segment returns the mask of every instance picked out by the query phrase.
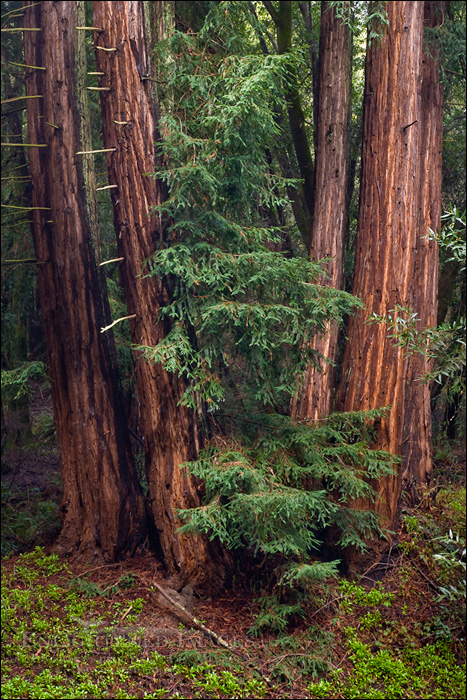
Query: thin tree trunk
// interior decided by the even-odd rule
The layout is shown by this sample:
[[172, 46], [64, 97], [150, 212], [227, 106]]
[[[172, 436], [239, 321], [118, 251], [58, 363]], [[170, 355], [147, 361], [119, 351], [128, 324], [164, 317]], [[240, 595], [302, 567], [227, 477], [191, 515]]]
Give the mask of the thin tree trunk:
[[[351, 43], [350, 30], [336, 14], [335, 10], [327, 1], [322, 6], [319, 57], [319, 74], [316, 133], [316, 145], [313, 217], [309, 246], [310, 256], [313, 261], [329, 257], [330, 261], [327, 265], [327, 274], [320, 282], [338, 289], [342, 286], [343, 251], [345, 234], [348, 222], [348, 199], [349, 127], [351, 80]], [[333, 365], [336, 355], [338, 335], [338, 326], [333, 322], [323, 334], [316, 338], [312, 347], [316, 351], [318, 366], [310, 365], [306, 372], [302, 388], [292, 407], [292, 415], [300, 418], [315, 419], [327, 416], [331, 409], [335, 373]]]
[[168, 37], [173, 33], [175, 26], [174, 27], [175, 17], [175, 0], [166, 0], [163, 2], [157, 2], [153, 3], [155, 37], [156, 41], [169, 38]]
[[[412, 303], [414, 283], [414, 259], [419, 232], [419, 190], [422, 173], [420, 159], [420, 80], [423, 32], [424, 2], [397, 2], [386, 3], [389, 26], [381, 29], [383, 36], [368, 47], [366, 65], [361, 189], [353, 293], [362, 299], [366, 308], [351, 318], [345, 352], [340, 393], [340, 409], [346, 411], [358, 411], [391, 406], [389, 416], [377, 423], [376, 447], [401, 455], [404, 430], [408, 361], [404, 350], [395, 346], [393, 339], [389, 338], [386, 324], [369, 324], [372, 314], [384, 315], [399, 305], [406, 307]], [[381, 478], [376, 486], [379, 498], [374, 502], [356, 503], [355, 507], [373, 508], [380, 515], [383, 526], [392, 527], [397, 520], [401, 490], [401, 468], [396, 474]], [[413, 431], [420, 429], [414, 424]]]
[[[311, 227], [311, 212], [307, 205], [305, 197], [305, 189], [302, 182], [297, 182], [296, 184], [287, 186], [287, 193], [292, 209], [296, 224], [304, 242], [307, 244]], [[284, 178], [300, 179], [300, 174], [293, 141], [289, 139], [290, 143], [285, 142], [277, 145], [277, 147], [272, 149], [272, 153], [276, 159], [282, 172]], [[259, 29], [258, 34], [258, 38], [262, 52], [265, 56], [269, 54], [268, 46], [265, 40], [265, 35]], [[280, 110], [276, 111], [276, 121], [281, 130], [284, 131], [284, 116]], [[253, 2], [248, 3], [250, 13], [254, 16], [256, 23], [260, 23]], [[273, 45], [275, 50], [279, 50], [277, 44], [269, 33], [268, 38]], [[268, 10], [274, 14], [275, 10], [271, 3], [265, 3]], [[257, 30], [257, 24], [252, 26]]]
[[[442, 147], [443, 135], [443, 87], [439, 75], [439, 49], [435, 42], [425, 39], [425, 48], [422, 60], [422, 77], [421, 104], [419, 113], [421, 177], [420, 184], [420, 210], [417, 230], [418, 234], [413, 277], [413, 300], [411, 306], [417, 312], [421, 329], [435, 326], [437, 321], [438, 266], [438, 246], [435, 241], [427, 239], [429, 229], [436, 230], [440, 228], [441, 220]], [[433, 470], [431, 446], [431, 384], [423, 381], [424, 375], [431, 370], [431, 364], [425, 355], [419, 353], [409, 358], [408, 381], [405, 410], [403, 449], [404, 461], [403, 481], [405, 490], [410, 493], [414, 502], [418, 502], [430, 485]], [[442, 25], [447, 2], [425, 2], [425, 26], [431, 28]]]
[[[154, 141], [157, 137], [154, 85], [147, 77], [152, 77], [144, 15], [148, 10], [146, 2], [94, 2], [94, 24], [102, 29], [96, 36], [97, 71], [104, 72], [100, 83], [111, 91], [100, 93], [105, 147], [116, 149], [107, 155], [109, 182], [118, 186], [112, 193], [119, 256], [125, 258], [120, 266], [129, 314], [136, 314], [136, 318], [130, 322], [132, 340], [137, 346], [154, 347], [167, 333], [170, 327], [159, 318], [159, 309], [170, 301], [170, 293], [167, 281], [141, 274], [147, 260], [165, 240], [164, 226], [158, 215], [149, 213], [151, 208], [162, 202], [167, 195], [162, 181], [150, 175], [157, 168]], [[182, 580], [204, 581], [215, 587], [224, 574], [220, 565], [216, 571], [209, 544], [202, 536], [176, 533], [181, 524], [176, 510], [199, 506], [199, 496], [196, 485], [181, 465], [196, 458], [201, 444], [200, 428], [194, 411], [179, 405], [185, 386], [178, 377], [165, 371], [162, 366], [145, 360], [138, 354], [136, 361], [136, 375], [145, 448], [145, 458], [151, 506], [167, 570]], [[101, 47], [114, 50], [105, 52]]]
[[[319, 81], [319, 58], [320, 52], [318, 43], [314, 36], [311, 9], [311, 3], [308, 0], [298, 3], [306, 30], [307, 38], [310, 54], [310, 61], [312, 76], [313, 108], [313, 114], [315, 126], [318, 122], [317, 107], [318, 103]], [[321, 13], [323, 12], [325, 3], [322, 3]]]
[[74, 28], [84, 24], [84, 2], [42, 2], [25, 5], [25, 27], [41, 27], [41, 32], [24, 32], [25, 64], [46, 67], [45, 71], [31, 69], [26, 72], [26, 93], [43, 97], [27, 100], [29, 143], [47, 144], [46, 148], [29, 148], [32, 182], [32, 224], [37, 262], [38, 287], [49, 361], [55, 422], [62, 466], [64, 494], [62, 506], [63, 527], [59, 540], [60, 549], [88, 559], [102, 558], [109, 561], [133, 552], [145, 533], [144, 505], [133, 465], [127, 431], [124, 423], [111, 335], [99, 333], [107, 320], [92, 243], [92, 231], [95, 226], [93, 196], [89, 190], [91, 175], [84, 157], [75, 153], [88, 149], [89, 128], [86, 123], [84, 35]]
[[[288, 67], [288, 78], [284, 90], [286, 100], [288, 104], [288, 111], [291, 133], [300, 173], [303, 183], [303, 203], [307, 210], [305, 216], [300, 216], [297, 220], [302, 234], [301, 219], [313, 221], [313, 209], [314, 169], [313, 160], [305, 122], [305, 118], [299, 92], [299, 81], [295, 67], [291, 60]], [[280, 0], [278, 9], [276, 9], [272, 2], [266, 0], [262, 2], [270, 14], [275, 24], [277, 33], [277, 47], [279, 55], [289, 53], [292, 48], [293, 18], [293, 4], [291, 0]], [[305, 244], [308, 245], [308, 231], [305, 235]], [[298, 201], [302, 200], [299, 196]]]

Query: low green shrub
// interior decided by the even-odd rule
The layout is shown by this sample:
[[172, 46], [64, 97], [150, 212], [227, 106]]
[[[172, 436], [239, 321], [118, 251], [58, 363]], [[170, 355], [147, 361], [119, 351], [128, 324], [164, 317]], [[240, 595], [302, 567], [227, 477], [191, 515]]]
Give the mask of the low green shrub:
[[242, 549], [254, 557], [261, 556], [274, 569], [273, 588], [260, 603], [261, 611], [251, 632], [257, 634], [267, 628], [283, 633], [292, 617], [302, 614], [304, 602], [338, 575], [338, 560], [327, 562], [321, 561], [320, 552], [327, 531], [332, 527], [338, 534], [338, 545], [343, 549], [351, 545], [363, 550], [365, 546], [364, 540], [371, 534], [383, 535], [374, 512], [353, 510], [350, 504], [353, 499], [374, 494], [369, 480], [393, 471], [393, 460], [388, 453], [371, 449], [369, 445], [373, 422], [386, 411], [331, 415], [327, 421], [313, 426], [295, 422], [285, 416], [269, 415], [262, 418], [262, 427], [255, 432], [255, 440], [249, 445], [236, 444], [235, 449], [211, 447], [205, 450], [199, 460], [188, 465], [190, 472], [203, 481], [205, 488], [205, 499], [202, 507], [178, 512], [186, 522], [179, 531], [195, 530], [219, 538], [229, 549]]

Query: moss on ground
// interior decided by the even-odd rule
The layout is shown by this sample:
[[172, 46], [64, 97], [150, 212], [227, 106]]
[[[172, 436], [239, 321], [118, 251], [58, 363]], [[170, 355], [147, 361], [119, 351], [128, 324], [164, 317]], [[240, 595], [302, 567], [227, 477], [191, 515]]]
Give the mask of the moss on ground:
[[211, 601], [196, 600], [196, 614], [244, 657], [214, 646], [205, 636], [163, 612], [151, 587], [156, 561], [148, 554], [122, 564], [86, 570], [37, 546], [31, 551], [18, 555], [19, 537], [33, 547], [53, 524], [57, 514], [37, 491], [22, 495], [7, 489], [2, 497], [11, 507], [4, 509], [4, 556], [2, 563], [2, 698], [346, 698], [465, 698], [465, 486], [451, 484], [441, 489], [429, 507], [403, 510], [403, 525], [396, 548], [357, 581], [333, 581], [310, 597], [304, 620], [299, 615], [280, 636], [266, 632], [257, 639], [248, 634], [261, 607], [251, 592], [238, 589]]

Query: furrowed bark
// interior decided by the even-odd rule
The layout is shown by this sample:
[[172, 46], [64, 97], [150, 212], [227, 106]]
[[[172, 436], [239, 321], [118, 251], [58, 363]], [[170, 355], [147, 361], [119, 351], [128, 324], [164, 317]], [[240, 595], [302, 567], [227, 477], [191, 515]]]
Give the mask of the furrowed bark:
[[[343, 248], [348, 221], [348, 201], [349, 125], [351, 82], [351, 43], [350, 30], [336, 15], [335, 9], [326, 2], [322, 4], [319, 57], [319, 74], [316, 133], [316, 145], [313, 219], [309, 243], [310, 258], [315, 261], [330, 257], [327, 267], [327, 273], [319, 282], [340, 289], [342, 285]], [[332, 322], [325, 333], [315, 339], [311, 347], [318, 353], [318, 366], [310, 365], [306, 372], [301, 392], [292, 404], [292, 415], [301, 418], [316, 419], [328, 416], [331, 409], [335, 371], [331, 363], [335, 360], [338, 336], [338, 325]]]
[[[393, 339], [389, 338], [386, 324], [369, 324], [372, 314], [385, 315], [398, 305], [410, 306], [413, 296], [413, 275], [419, 230], [419, 190], [422, 174], [420, 159], [420, 80], [423, 32], [424, 2], [391, 2], [386, 4], [390, 26], [383, 29], [383, 36], [368, 47], [366, 65], [361, 187], [353, 293], [362, 299], [367, 308], [351, 318], [344, 358], [339, 404], [342, 411], [356, 411], [391, 406], [390, 415], [377, 426], [376, 447], [401, 455], [404, 430], [408, 361], [404, 349], [395, 347]], [[382, 478], [375, 484], [379, 498], [374, 502], [357, 502], [354, 506], [375, 509], [383, 525], [392, 529], [397, 521], [403, 474], [399, 468], [395, 475]]]
[[[418, 315], [420, 329], [432, 327], [437, 323], [438, 265], [438, 246], [436, 241], [427, 239], [430, 229], [439, 230], [441, 223], [442, 146], [443, 138], [443, 88], [439, 74], [439, 46], [426, 38], [422, 60], [422, 75], [421, 102], [419, 115], [421, 176], [419, 217], [413, 276], [413, 297], [411, 306]], [[432, 364], [425, 355], [418, 353], [409, 357], [408, 380], [405, 409], [403, 448], [404, 462], [403, 481], [405, 490], [409, 492], [414, 502], [418, 502], [429, 487], [432, 477], [433, 469], [431, 443], [431, 383], [423, 382], [423, 377], [432, 369]], [[447, 2], [425, 2], [424, 26], [431, 29], [443, 23]]]
[[24, 39], [25, 63], [45, 67], [46, 71], [32, 70], [26, 72], [26, 94], [44, 96], [26, 101], [29, 139], [32, 143], [46, 143], [46, 148], [31, 148], [29, 154], [32, 179], [32, 226], [37, 262], [38, 288], [49, 362], [55, 422], [62, 466], [64, 493], [62, 507], [63, 528], [58, 542], [60, 549], [87, 559], [113, 560], [126, 554], [132, 555], [145, 534], [144, 505], [132, 460], [129, 438], [124, 421], [116, 371], [112, 335], [99, 333], [108, 318], [92, 243], [96, 233], [94, 194], [85, 188], [92, 185], [92, 172], [77, 151], [89, 149], [89, 128], [86, 122], [84, 36], [74, 28], [84, 23], [84, 2], [43, 2], [25, 5], [25, 27], [42, 27], [42, 32], [26, 32]]
[[[156, 98], [152, 82], [142, 78], [152, 75], [144, 13], [148, 11], [147, 2], [94, 2], [94, 24], [103, 30], [95, 35], [96, 47], [116, 48], [115, 52], [96, 50], [97, 70], [104, 73], [100, 84], [110, 87], [110, 91], [100, 93], [105, 147], [117, 149], [107, 154], [109, 181], [119, 187], [111, 191], [119, 256], [125, 257], [120, 267], [129, 315], [136, 314], [136, 318], [130, 322], [132, 340], [137, 346], [154, 347], [167, 333], [170, 325], [159, 318], [159, 309], [170, 301], [170, 291], [166, 280], [141, 274], [147, 260], [164, 241], [166, 235], [163, 223], [158, 215], [150, 213], [151, 208], [162, 202], [167, 195], [163, 182], [150, 175], [156, 170], [155, 141], [157, 137]], [[178, 377], [165, 371], [161, 365], [147, 361], [137, 354], [136, 363], [137, 388], [141, 409], [141, 427], [144, 438], [146, 467], [151, 507], [167, 569], [181, 579], [203, 582], [215, 588], [223, 576], [222, 566], [215, 570], [213, 552], [206, 539], [200, 536], [176, 533], [181, 523], [177, 516], [177, 509], [199, 506], [199, 496], [196, 485], [181, 465], [196, 458], [202, 441], [195, 411], [179, 405], [185, 386]]]

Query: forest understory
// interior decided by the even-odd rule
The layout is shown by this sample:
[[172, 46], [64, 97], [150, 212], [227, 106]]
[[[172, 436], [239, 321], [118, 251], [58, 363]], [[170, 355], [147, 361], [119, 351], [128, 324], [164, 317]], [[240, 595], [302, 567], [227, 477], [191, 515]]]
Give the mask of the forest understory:
[[[53, 554], [53, 543], [60, 529], [58, 510], [62, 495], [59, 458], [52, 433], [41, 446], [38, 442], [6, 451], [2, 471], [2, 631], [3, 637], [2, 698], [349, 698], [463, 698], [465, 694], [465, 555], [465, 444], [439, 445], [435, 455], [436, 478], [431, 497], [421, 508], [402, 503], [403, 523], [392, 544], [369, 568], [353, 579], [330, 580], [309, 601], [302, 616], [294, 616], [281, 631], [251, 634], [261, 610], [259, 581], [264, 571], [238, 568], [224, 593], [214, 597], [198, 596], [195, 588], [176, 591], [154, 554], [144, 546], [134, 559], [93, 568]], [[158, 593], [155, 583], [191, 614], [189, 618]], [[230, 648], [219, 647], [215, 635], [225, 641]], [[198, 621], [215, 636], [199, 629]]]

